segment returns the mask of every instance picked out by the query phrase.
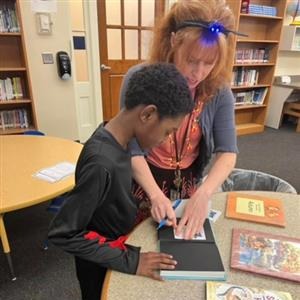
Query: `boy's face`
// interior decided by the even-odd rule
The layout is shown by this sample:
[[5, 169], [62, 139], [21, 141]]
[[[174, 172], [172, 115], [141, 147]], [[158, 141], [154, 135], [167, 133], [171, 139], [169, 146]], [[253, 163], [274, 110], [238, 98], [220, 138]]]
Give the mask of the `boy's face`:
[[155, 111], [150, 119], [146, 120], [140, 128], [136, 132], [136, 138], [139, 144], [142, 149], [148, 149], [158, 145], [164, 141], [169, 135], [178, 129], [182, 121], [183, 121], [184, 115], [175, 118], [171, 117], [160, 119], [159, 120], [158, 115]]

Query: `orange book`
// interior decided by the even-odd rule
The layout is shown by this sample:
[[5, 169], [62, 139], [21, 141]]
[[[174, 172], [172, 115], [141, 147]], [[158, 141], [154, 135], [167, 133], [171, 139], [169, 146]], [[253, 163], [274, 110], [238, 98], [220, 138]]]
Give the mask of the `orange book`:
[[230, 218], [268, 224], [285, 227], [285, 219], [282, 201], [281, 200], [263, 196], [254, 195], [231, 192], [232, 193], [228, 193], [227, 200], [226, 217]]

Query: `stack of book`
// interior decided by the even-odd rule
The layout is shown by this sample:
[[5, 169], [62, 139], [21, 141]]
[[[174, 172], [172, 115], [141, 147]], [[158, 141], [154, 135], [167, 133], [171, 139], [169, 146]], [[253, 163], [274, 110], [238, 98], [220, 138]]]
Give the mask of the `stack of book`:
[[250, 14], [259, 15], [272, 16], [276, 16], [277, 14], [277, 8], [272, 6], [268, 6], [256, 4], [253, 4], [249, 3], [248, 13]]

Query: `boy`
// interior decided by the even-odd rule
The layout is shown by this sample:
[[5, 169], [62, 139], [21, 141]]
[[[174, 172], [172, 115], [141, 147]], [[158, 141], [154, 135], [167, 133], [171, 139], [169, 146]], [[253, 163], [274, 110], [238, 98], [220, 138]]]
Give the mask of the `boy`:
[[127, 144], [134, 137], [143, 149], [147, 149], [161, 142], [169, 135], [178, 128], [185, 115], [191, 112], [194, 105], [186, 81], [179, 72], [174, 65], [165, 63], [145, 66], [131, 78], [125, 98], [125, 108], [115, 117], [107, 123], [101, 124], [86, 143], [78, 160], [75, 175], [75, 187], [66, 197], [64, 204], [50, 225], [49, 238], [53, 243], [75, 256], [76, 271], [82, 294], [82, 300], [99, 300], [106, 270], [111, 269], [126, 273], [145, 276], [161, 280], [157, 272], [160, 269], [173, 269], [176, 263], [170, 255], [154, 252], [140, 253], [140, 248], [125, 244], [126, 235], [133, 229], [137, 210], [136, 203], [131, 194], [131, 154], [127, 149]]

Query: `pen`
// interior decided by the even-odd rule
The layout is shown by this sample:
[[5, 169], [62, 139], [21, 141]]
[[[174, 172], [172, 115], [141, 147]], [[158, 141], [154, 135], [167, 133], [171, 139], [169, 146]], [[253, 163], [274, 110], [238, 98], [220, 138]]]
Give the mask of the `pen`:
[[[167, 219], [166, 217], [165, 219], [164, 219], [161, 221], [160, 222], [158, 226], [157, 225], [157, 230], [158, 230], [164, 226], [166, 225]], [[183, 199], [176, 199], [173, 204], [173, 206], [172, 206], [174, 210], [178, 207], [182, 200]]]

